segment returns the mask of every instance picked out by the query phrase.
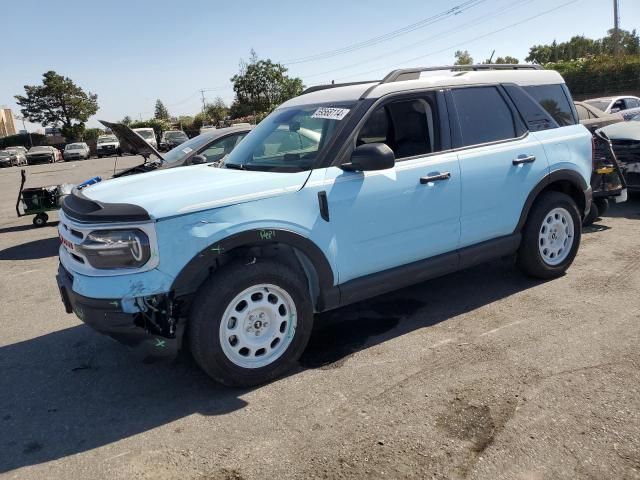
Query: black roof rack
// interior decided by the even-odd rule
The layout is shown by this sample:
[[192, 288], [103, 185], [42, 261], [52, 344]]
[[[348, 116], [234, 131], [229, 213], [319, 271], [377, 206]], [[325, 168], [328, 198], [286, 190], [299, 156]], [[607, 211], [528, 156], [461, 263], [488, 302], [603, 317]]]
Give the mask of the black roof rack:
[[385, 76], [381, 82], [381, 84], [399, 81], [419, 79], [422, 72], [433, 71], [470, 71], [493, 70], [539, 70], [544, 68], [540, 65], [532, 64], [478, 64], [474, 65], [457, 65], [449, 66], [423, 67], [394, 70]]
[[302, 95], [314, 92], [333, 88], [349, 86], [356, 85], [372, 83], [380, 83], [380, 80], [371, 80], [369, 81], [363, 81], [344, 83], [335, 83], [322, 85], [318, 85], [310, 87], [304, 90], [301, 94]]

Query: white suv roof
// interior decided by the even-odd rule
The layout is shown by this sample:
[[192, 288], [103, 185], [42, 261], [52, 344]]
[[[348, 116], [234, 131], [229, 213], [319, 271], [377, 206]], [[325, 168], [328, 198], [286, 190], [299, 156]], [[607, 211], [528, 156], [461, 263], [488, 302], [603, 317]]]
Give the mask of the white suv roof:
[[440, 67], [419, 69], [399, 70], [392, 72], [381, 81], [366, 82], [342, 86], [332, 85], [312, 87], [305, 93], [284, 103], [283, 107], [316, 103], [355, 101], [361, 98], [378, 98], [387, 94], [409, 90], [460, 85], [476, 85], [502, 83], [514, 83], [522, 86], [564, 84], [564, 80], [558, 72], [551, 70], [544, 70], [534, 65], [526, 65], [500, 66], [493, 68], [487, 66], [470, 66]]

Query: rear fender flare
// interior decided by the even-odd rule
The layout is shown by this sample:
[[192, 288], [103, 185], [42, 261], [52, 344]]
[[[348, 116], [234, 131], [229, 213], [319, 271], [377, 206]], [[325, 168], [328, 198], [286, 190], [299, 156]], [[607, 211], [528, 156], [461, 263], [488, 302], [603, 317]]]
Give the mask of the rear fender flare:
[[525, 202], [521, 215], [514, 233], [520, 233], [524, 227], [530, 211], [540, 193], [555, 183], [563, 181], [571, 184], [584, 195], [584, 207], [585, 211], [580, 213], [585, 216], [591, 204], [590, 186], [580, 174], [576, 170], [563, 169], [551, 172], [541, 180], [532, 190], [529, 194]]

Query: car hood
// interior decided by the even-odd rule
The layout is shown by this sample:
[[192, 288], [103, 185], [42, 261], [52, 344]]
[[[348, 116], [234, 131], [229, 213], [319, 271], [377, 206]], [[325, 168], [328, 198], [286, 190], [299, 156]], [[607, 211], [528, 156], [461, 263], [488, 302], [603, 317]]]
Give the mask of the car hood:
[[640, 122], [634, 121], [629, 121], [627, 122], [622, 122], [606, 126], [598, 130], [603, 132], [612, 140], [640, 140]]
[[283, 173], [248, 171], [213, 167], [209, 165], [197, 165], [186, 167], [158, 170], [142, 174], [111, 179], [85, 188], [82, 193], [90, 199], [102, 203], [125, 203], [137, 205], [143, 208], [155, 219], [211, 209], [295, 192], [301, 189], [311, 172]]
[[145, 157], [153, 155], [163, 161], [163, 156], [152, 146], [135, 132], [127, 126], [123, 124], [118, 124], [100, 120], [101, 123], [110, 130], [118, 138], [121, 148], [128, 152], [133, 150]]

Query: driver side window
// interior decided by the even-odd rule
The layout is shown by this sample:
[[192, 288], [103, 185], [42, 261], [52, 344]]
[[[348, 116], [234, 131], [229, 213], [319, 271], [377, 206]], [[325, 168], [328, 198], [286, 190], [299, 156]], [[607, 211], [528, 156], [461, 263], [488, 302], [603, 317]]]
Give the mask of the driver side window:
[[369, 117], [359, 132], [356, 142], [357, 146], [370, 143], [384, 143], [394, 151], [396, 160], [429, 154], [440, 150], [438, 132], [436, 132], [435, 98], [427, 95], [418, 98], [393, 101], [378, 107]]

